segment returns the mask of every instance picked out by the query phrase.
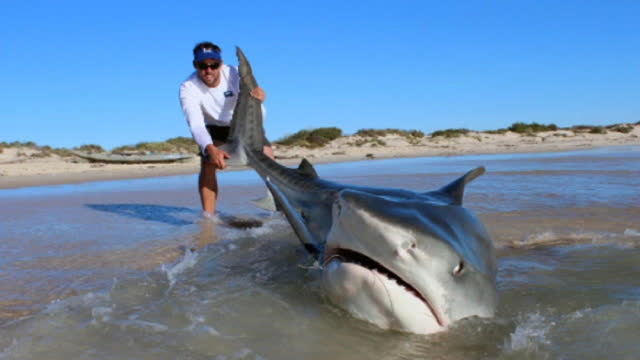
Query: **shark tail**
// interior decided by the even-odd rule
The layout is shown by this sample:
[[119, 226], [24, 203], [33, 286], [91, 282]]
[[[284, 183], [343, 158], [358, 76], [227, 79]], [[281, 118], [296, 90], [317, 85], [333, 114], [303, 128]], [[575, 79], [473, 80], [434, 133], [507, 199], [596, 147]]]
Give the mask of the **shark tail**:
[[249, 161], [248, 152], [258, 152], [262, 153], [264, 147], [267, 143], [263, 127], [263, 116], [261, 102], [257, 99], [250, 95], [251, 91], [258, 86], [257, 82], [253, 75], [251, 67], [240, 48], [236, 46], [236, 52], [238, 59], [238, 69], [240, 77], [240, 91], [230, 126], [229, 142], [221, 147], [225, 151], [230, 155], [230, 159], [226, 161], [228, 165], [236, 166], [249, 165]]

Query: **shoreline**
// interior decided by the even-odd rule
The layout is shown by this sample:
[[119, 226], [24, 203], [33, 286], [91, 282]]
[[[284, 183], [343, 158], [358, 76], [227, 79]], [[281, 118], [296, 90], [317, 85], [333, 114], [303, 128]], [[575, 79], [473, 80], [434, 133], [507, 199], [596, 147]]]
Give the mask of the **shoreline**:
[[[389, 135], [375, 139], [356, 136], [346, 136], [335, 140], [321, 148], [312, 149], [274, 145], [275, 160], [286, 166], [297, 166], [303, 157], [315, 164], [398, 158], [492, 154], [560, 152], [629, 145], [640, 145], [640, 125], [636, 125], [629, 133], [609, 132], [605, 134], [576, 133], [568, 130], [561, 130], [531, 134], [518, 134], [510, 132], [503, 134], [492, 134], [471, 132], [457, 137], [446, 138], [442, 137], [430, 138], [426, 137], [418, 141], [408, 139], [398, 135]], [[61, 158], [55, 155], [48, 157], [38, 157], [28, 148], [9, 148], [0, 153], [0, 190], [39, 186], [82, 183], [87, 182], [198, 174], [199, 168], [199, 158], [195, 156], [187, 161], [164, 164], [112, 164], [92, 163], [74, 158]], [[224, 171], [244, 170], [248, 167], [230, 168]]]

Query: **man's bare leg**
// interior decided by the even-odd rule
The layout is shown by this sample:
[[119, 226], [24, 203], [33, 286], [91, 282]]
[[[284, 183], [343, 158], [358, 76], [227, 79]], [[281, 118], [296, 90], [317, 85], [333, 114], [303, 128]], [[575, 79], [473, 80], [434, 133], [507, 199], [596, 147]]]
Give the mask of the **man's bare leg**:
[[[210, 162], [208, 160], [202, 159], [201, 164], [201, 169], [199, 177], [199, 189], [203, 211], [207, 212], [212, 215], [215, 214], [215, 204], [219, 193], [216, 170], [215, 166]], [[263, 151], [266, 155], [272, 159], [274, 159], [274, 154], [271, 146], [264, 146]], [[216, 141], [216, 147], [223, 144]]]
[[215, 166], [210, 162], [208, 160], [202, 159], [201, 164], [201, 169], [199, 177], [199, 191], [201, 199], [202, 209], [206, 212], [212, 215], [215, 214], [215, 208], [218, 192], [218, 186]]

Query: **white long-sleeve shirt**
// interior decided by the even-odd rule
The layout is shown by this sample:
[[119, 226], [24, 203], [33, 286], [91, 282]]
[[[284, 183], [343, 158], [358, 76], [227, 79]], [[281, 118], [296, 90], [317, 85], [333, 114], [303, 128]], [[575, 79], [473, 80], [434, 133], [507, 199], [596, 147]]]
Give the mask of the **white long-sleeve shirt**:
[[[234, 67], [223, 64], [220, 69], [220, 83], [215, 88], [210, 88], [199, 79], [196, 72], [192, 73], [180, 86], [179, 96], [182, 109], [194, 140], [199, 146], [202, 153], [205, 154], [204, 150], [206, 146], [213, 143], [210, 135], [206, 129], [206, 125], [229, 126], [232, 118], [234, 109], [238, 100], [240, 78], [237, 69]], [[263, 105], [262, 110], [264, 119], [265, 110]]]

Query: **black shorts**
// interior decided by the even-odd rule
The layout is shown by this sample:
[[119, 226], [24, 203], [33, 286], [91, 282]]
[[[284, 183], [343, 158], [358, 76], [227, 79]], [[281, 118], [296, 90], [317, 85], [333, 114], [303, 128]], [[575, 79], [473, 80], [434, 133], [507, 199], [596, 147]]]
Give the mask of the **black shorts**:
[[215, 140], [223, 142], [227, 142], [229, 137], [230, 131], [230, 126], [222, 126], [210, 125], [206, 125], [206, 128], [210, 135], [213, 141], [214, 140]]
[[[229, 140], [230, 130], [230, 126], [206, 125], [206, 128], [210, 135], [213, 141], [219, 141], [225, 143]], [[263, 133], [264, 144], [267, 146], [271, 146], [271, 144]], [[202, 156], [202, 152], [199, 152], [199, 155]]]

